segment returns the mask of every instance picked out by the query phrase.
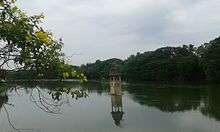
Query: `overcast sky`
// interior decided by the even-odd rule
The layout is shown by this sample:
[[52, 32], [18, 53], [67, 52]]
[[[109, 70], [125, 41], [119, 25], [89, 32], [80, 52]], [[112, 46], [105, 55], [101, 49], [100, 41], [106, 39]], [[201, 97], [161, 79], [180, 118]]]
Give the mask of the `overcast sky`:
[[63, 51], [68, 56], [74, 55], [73, 56], [70, 63], [79, 65], [84, 63], [93, 62], [98, 59], [102, 60], [110, 58], [118, 58], [125, 59], [130, 55], [138, 52], [142, 52], [155, 49], [164, 46], [178, 46], [184, 44], [191, 44], [198, 45], [220, 36], [220, 0], [18, 0], [18, 5], [29, 14], [38, 14], [43, 12], [45, 16], [44, 27], [54, 33], [58, 37], [62, 37], [65, 43]]

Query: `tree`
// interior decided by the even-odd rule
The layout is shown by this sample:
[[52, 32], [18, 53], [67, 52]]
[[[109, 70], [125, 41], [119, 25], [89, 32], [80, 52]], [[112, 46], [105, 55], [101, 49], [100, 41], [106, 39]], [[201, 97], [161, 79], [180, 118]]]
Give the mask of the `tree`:
[[184, 45], [181, 47], [165, 47], [157, 49], [158, 50], [142, 53], [138, 53], [138, 54], [134, 56], [135, 55], [130, 56], [126, 61], [125, 59], [125, 64], [123, 67], [123, 73], [125, 77], [129, 80], [148, 81], [191, 81], [200, 80], [201, 76], [200, 71], [201, 73], [201, 71], [198, 64], [198, 58], [195, 53], [196, 50], [193, 45]]
[[208, 80], [211, 81], [216, 82], [220, 82], [220, 37], [217, 38], [199, 47], [199, 49], [198, 53], [201, 57], [201, 66], [202, 66], [204, 70]]
[[103, 61], [98, 60], [94, 63], [83, 65], [80, 67], [79, 68], [89, 79], [93, 79], [102, 80], [108, 79], [109, 75], [109, 71], [111, 66], [113, 63], [118, 65], [121, 68], [123, 64], [123, 61], [119, 59], [113, 58], [111, 59], [110, 59]]
[[[29, 16], [24, 12], [19, 9], [15, 4], [16, 0], [0, 0], [0, 68], [9, 67], [12, 69], [18, 70], [19, 69], [32, 71], [34, 73], [40, 78], [42, 78], [46, 75], [48, 71], [54, 68], [61, 68], [66, 66], [64, 60], [64, 55], [61, 51], [63, 44], [62, 39], [55, 40], [51, 32], [46, 31], [39, 25], [44, 17], [43, 15], [37, 15]], [[78, 75], [82, 78], [85, 76]], [[66, 72], [61, 70], [63, 72], [67, 75]], [[12, 68], [12, 63], [14, 64]]]

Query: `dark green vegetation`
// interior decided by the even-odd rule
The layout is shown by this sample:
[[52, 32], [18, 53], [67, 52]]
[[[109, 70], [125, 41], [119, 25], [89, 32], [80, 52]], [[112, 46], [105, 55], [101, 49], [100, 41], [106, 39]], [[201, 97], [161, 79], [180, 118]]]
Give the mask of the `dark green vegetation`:
[[195, 47], [192, 45], [184, 45], [181, 47], [166, 47], [160, 48], [154, 51], [150, 51], [142, 53], [137, 53], [136, 55], [132, 55], [125, 60], [114, 59], [110, 59], [105, 61], [101, 61], [99, 60], [94, 63], [83, 65], [80, 68], [85, 74], [89, 79], [108, 79], [109, 68], [112, 63], [117, 64], [120, 68], [123, 75], [124, 80], [131, 81], [151, 81], [168, 82], [172, 81], [177, 82], [199, 82], [203, 81], [216, 82], [216, 83], [220, 82], [220, 37], [214, 40], [202, 45], [199, 47]]
[[98, 60], [94, 63], [83, 65], [80, 67], [79, 68], [80, 70], [86, 74], [87, 78], [92, 79], [98, 80], [107, 79], [109, 75], [109, 71], [112, 64], [116, 64], [120, 67], [122, 67], [124, 63], [122, 60], [114, 58], [115, 59], [111, 59], [104, 61], [102, 61]]
[[210, 41], [210, 42], [203, 45], [198, 48], [198, 52], [200, 60], [201, 66], [206, 74], [207, 79], [212, 81], [219, 82], [220, 82], [220, 37], [214, 40]]
[[7, 84], [2, 82], [0, 82], [0, 93], [5, 92], [3, 91], [7, 91]]

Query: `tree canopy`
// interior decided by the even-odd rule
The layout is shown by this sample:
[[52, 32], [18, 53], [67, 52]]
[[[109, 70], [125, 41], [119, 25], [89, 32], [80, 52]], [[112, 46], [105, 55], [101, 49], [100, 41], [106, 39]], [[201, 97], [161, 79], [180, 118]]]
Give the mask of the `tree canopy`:
[[87, 77], [89, 79], [103, 80], [104, 78], [104, 80], [108, 79], [109, 73], [110, 68], [113, 63], [119, 65], [121, 67], [123, 65], [123, 61], [119, 59], [113, 58], [105, 61], [103, 61], [98, 60], [94, 63], [90, 63], [85, 65], [83, 65], [80, 67], [79, 68]]
[[[198, 47], [194, 47], [193, 45], [185, 45], [177, 47], [164, 47], [157, 49], [153, 51], [149, 51], [142, 53], [138, 53], [134, 55], [129, 56], [127, 59], [116, 62], [120, 67], [122, 71], [123, 79], [125, 81], [141, 81], [178, 82], [195, 82], [208, 81], [220, 83], [220, 37], [213, 40]], [[80, 67], [85, 74], [91, 79], [99, 79], [103, 77], [107, 79], [110, 68], [109, 66], [115, 62], [111, 60], [118, 60], [116, 59], [108, 59], [110, 60], [100, 61], [99, 60], [94, 63], [83, 65]]]
[[56, 40], [53, 36], [51, 32], [47, 31], [42, 27], [40, 25], [44, 17], [43, 14], [37, 15], [29, 16], [24, 12], [19, 9], [15, 4], [16, 0], [0, 0], [0, 67], [1, 69], [6, 67], [11, 69], [20, 70], [27, 70], [31, 71], [36, 74], [39, 78], [43, 78], [47, 76], [48, 72], [52, 69], [57, 71], [57, 76], [62, 76], [63, 78], [67, 78], [70, 76], [75, 76], [85, 80], [84, 74], [76, 74], [76, 71], [65, 71], [68, 69], [68, 65], [66, 65], [64, 59], [64, 55], [61, 51], [63, 44], [62, 39]]
[[220, 37], [217, 38], [209, 42], [204, 44], [199, 47], [199, 53], [201, 60], [200, 62], [203, 69], [207, 76], [207, 78], [209, 81], [220, 82]]
[[198, 59], [195, 55], [194, 49], [192, 45], [187, 46], [185, 45], [181, 47], [165, 47], [157, 49], [158, 50], [143, 53], [139, 53], [136, 55], [130, 56], [126, 61], [125, 59], [125, 64], [123, 70], [126, 78], [127, 76], [129, 80], [133, 80], [152, 81], [191, 81], [197, 79], [199, 79], [200, 69], [198, 65]]

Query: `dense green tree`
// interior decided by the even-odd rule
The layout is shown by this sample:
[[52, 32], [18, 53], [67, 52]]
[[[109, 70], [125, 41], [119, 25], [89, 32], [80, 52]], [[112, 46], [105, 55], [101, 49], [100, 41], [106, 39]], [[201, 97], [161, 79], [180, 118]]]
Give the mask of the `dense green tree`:
[[[181, 47], [166, 47], [160, 48], [154, 51], [150, 51], [142, 53], [137, 53], [136, 55], [132, 55], [125, 60], [124, 61], [116, 59], [111, 59], [103, 61], [98, 60], [94, 63], [83, 65], [80, 68], [87, 76], [90, 79], [103, 79], [101, 78], [107, 79], [108, 77], [109, 71], [111, 64], [116, 63], [118, 64], [121, 70], [123, 76], [123, 80], [128, 81], [163, 81], [168, 82], [172, 81], [177, 82], [192, 82], [205, 80], [207, 71], [205, 75], [204, 68], [205, 70], [205, 65], [200, 65], [201, 60], [204, 60], [201, 62], [208, 62], [209, 65], [212, 64], [205, 60], [205, 54], [207, 54], [207, 46], [202, 48], [202, 47], [197, 48], [192, 45], [184, 45]], [[216, 65], [217, 61], [215, 61], [211, 67], [216, 67], [214, 71], [217, 69]], [[220, 57], [216, 53], [216, 57]], [[216, 79], [216, 76], [212, 77]]]
[[130, 56], [126, 61], [125, 59], [125, 64], [123, 70], [124, 76], [129, 80], [153, 81], [193, 81], [196, 79], [200, 79], [200, 73], [201, 71], [198, 64], [198, 58], [195, 54], [195, 50], [192, 44], [188, 46], [184, 45], [183, 47], [166, 47], [158, 49], [154, 51], [142, 53], [138, 53], [138, 54], [134, 56], [134, 55]]
[[142, 53], [137, 53], [136, 55], [132, 55], [125, 60], [124, 61], [116, 59], [111, 59], [104, 61], [98, 60], [94, 63], [83, 65], [79, 68], [88, 76], [89, 79], [97, 79], [108, 78], [108, 74], [112, 63], [116, 63], [120, 66], [124, 81], [156, 81], [171, 82], [169, 81], [178, 82], [200, 82], [206, 79], [211, 81], [220, 82], [220, 37], [214, 40], [197, 48], [192, 45], [184, 45], [181, 47], [165, 47], [157, 49], [154, 51], [150, 51]]
[[202, 66], [204, 70], [208, 80], [211, 81], [216, 82], [220, 82], [220, 37], [217, 38], [199, 47], [198, 54], [200, 55], [201, 59], [201, 66]]
[[86, 64], [87, 65], [82, 65], [80, 68], [83, 73], [85, 73], [86, 77], [89, 79], [96, 79], [100, 80], [105, 79], [103, 80], [108, 79], [109, 73], [110, 68], [113, 63], [118, 65], [120, 68], [123, 64], [123, 61], [122, 60], [113, 58], [114, 59], [111, 59], [103, 61], [98, 60], [94, 63]]

